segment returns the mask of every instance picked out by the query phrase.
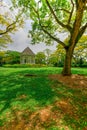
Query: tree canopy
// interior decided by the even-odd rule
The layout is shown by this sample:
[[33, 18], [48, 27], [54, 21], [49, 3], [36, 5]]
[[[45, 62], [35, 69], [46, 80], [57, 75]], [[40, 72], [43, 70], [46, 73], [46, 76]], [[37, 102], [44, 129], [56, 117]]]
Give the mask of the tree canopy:
[[[87, 27], [87, 0], [48, 0], [15, 0], [14, 4], [14, 5], [18, 7], [19, 6], [24, 7], [25, 10], [24, 11], [27, 16], [32, 19], [32, 29], [29, 33], [32, 38], [32, 43], [35, 43], [41, 41], [46, 43], [49, 44], [53, 43], [54, 41], [62, 45], [65, 50], [66, 53], [64, 66], [63, 71], [62, 70], [63, 75], [70, 75], [71, 73], [71, 64], [73, 52], [76, 45], [79, 41], [82, 36], [85, 32]], [[60, 31], [60, 33], [67, 32], [67, 37], [69, 37], [68, 41], [67, 43], [60, 39], [58, 35], [59, 33]]]

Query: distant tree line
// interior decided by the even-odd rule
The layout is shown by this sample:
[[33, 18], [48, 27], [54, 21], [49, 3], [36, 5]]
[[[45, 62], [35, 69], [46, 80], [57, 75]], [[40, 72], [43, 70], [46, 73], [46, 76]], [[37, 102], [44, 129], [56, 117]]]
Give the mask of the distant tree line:
[[20, 52], [15, 51], [11, 51], [7, 50], [9, 51], [0, 51], [0, 66], [1, 66], [5, 64], [19, 64], [20, 62]]
[[[63, 67], [64, 63], [64, 55], [65, 57], [64, 51], [62, 51], [61, 47], [63, 46], [58, 45], [56, 50], [53, 52], [49, 49], [44, 50], [43, 52], [38, 52], [35, 57], [35, 62], [36, 64], [40, 64], [48, 66], [61, 67]], [[9, 51], [0, 51], [0, 66], [2, 66], [6, 64], [12, 64], [10, 65], [16, 64], [20, 64], [20, 54], [21, 54], [20, 52], [8, 50]], [[80, 52], [78, 46], [75, 51], [74, 51], [72, 63], [72, 67], [87, 67], [87, 53], [86, 49], [84, 49], [81, 51]]]

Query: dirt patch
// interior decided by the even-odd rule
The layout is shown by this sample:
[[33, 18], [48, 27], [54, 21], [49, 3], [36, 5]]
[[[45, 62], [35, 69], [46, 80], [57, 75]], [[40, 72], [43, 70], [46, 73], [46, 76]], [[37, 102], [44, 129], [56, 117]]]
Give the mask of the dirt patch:
[[[37, 111], [38, 112], [29, 113], [29, 111], [25, 111], [25, 115], [24, 112], [23, 111], [19, 112], [15, 112], [17, 113], [17, 118], [7, 124], [6, 124], [2, 127], [0, 127], [0, 130], [46, 130], [46, 128], [50, 127], [54, 122], [54, 126], [56, 123], [60, 129], [61, 128], [63, 127], [67, 129], [65, 130], [69, 130], [67, 126], [66, 126], [62, 124], [61, 126], [62, 119], [61, 121], [62, 114], [61, 114], [57, 111], [52, 111], [53, 106], [49, 106], [47, 107], [46, 107], [42, 109]], [[23, 113], [24, 115], [22, 115]]]
[[85, 89], [83, 88], [87, 89], [87, 77], [82, 75], [74, 75], [68, 76], [64, 76], [60, 74], [56, 74], [52, 75], [49, 75], [49, 79], [50, 78], [54, 80], [57, 80], [67, 86], [74, 88], [78, 88]]

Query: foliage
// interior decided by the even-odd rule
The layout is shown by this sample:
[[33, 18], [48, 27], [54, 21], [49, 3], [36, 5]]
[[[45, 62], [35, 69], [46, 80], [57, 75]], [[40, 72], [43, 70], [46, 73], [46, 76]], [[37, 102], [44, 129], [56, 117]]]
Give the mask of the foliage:
[[20, 13], [15, 13], [15, 9], [13, 9], [10, 7], [6, 5], [5, 4], [3, 1], [0, 1], [0, 48], [6, 47], [7, 43], [12, 43], [11, 35], [9, 34], [11, 34], [18, 30], [18, 28], [23, 26], [23, 22], [22, 13], [21, 12], [23, 11], [19, 10], [21, 11], [17, 11]]
[[87, 63], [87, 35], [83, 35], [81, 39], [80, 39], [78, 44], [76, 45], [73, 56], [74, 62], [79, 64], [80, 67], [85, 65], [83, 64], [86, 63]]
[[[6, 63], [11, 64], [15, 64], [20, 63], [20, 52], [14, 51], [8, 51], [7, 50], [6, 55], [4, 59]], [[6, 60], [7, 59], [9, 60]]]
[[[80, 3], [80, 2], [71, 1], [65, 0], [61, 0], [61, 3], [59, 0], [59, 2], [55, 0], [54, 1], [50, 0], [41, 0], [43, 1], [35, 0], [21, 0], [23, 1], [19, 0], [20, 1], [15, 0], [15, 2], [13, 0], [14, 5], [15, 3], [15, 8], [17, 6], [18, 8], [18, 5], [21, 6], [25, 7], [25, 12], [29, 18], [30, 15], [30, 17], [33, 21], [32, 22], [32, 30], [30, 32], [33, 39], [32, 40], [33, 43], [39, 42], [40, 40], [48, 43], [53, 42], [53, 40], [57, 41], [56, 40], [56, 36], [58, 35], [58, 32], [69, 31], [69, 25], [68, 27], [67, 22], [72, 27], [76, 17], [75, 16], [77, 12], [73, 10], [76, 8], [78, 2], [78, 6]], [[84, 15], [82, 20], [82, 24], [84, 24], [86, 22], [87, 18], [85, 14], [86, 14], [86, 10], [85, 9]], [[55, 38], [55, 39], [49, 39], [52, 34], [54, 34]], [[51, 34], [50, 35], [46, 34], [47, 33], [44, 31], [47, 31]], [[84, 5], [85, 7], [86, 2], [85, 0], [83, 7]], [[45, 32], [46, 33], [42, 33], [44, 32]]]
[[3, 59], [5, 55], [5, 51], [0, 51], [0, 66], [2, 66], [4, 61], [3, 60]]
[[35, 60], [36, 64], [45, 64], [46, 63], [45, 59], [46, 59], [45, 53], [43, 52], [38, 52], [35, 57]]
[[44, 50], [44, 52], [46, 56], [46, 64], [49, 65], [50, 64], [49, 61], [50, 56], [52, 52], [52, 50], [51, 50], [47, 48], [47, 49]]
[[20, 63], [20, 52], [14, 51], [3, 51], [5, 52], [1, 51], [0, 54], [1, 57], [2, 55], [2, 64], [15, 64]]
[[[40, 41], [50, 44], [54, 42], [54, 41], [62, 45], [66, 53], [65, 58], [64, 66], [63, 71], [63, 75], [71, 75], [71, 65], [72, 57], [74, 50], [75, 47], [79, 40], [82, 36], [86, 30], [87, 26], [87, 14], [86, 16], [87, 10], [87, 0], [80, 0], [82, 1], [76, 0], [60, 0], [62, 1], [54, 0], [25, 0], [15, 0], [14, 4], [18, 7], [19, 6], [24, 7], [25, 9], [24, 13], [26, 13], [26, 15], [32, 19], [32, 30], [29, 31], [29, 33], [32, 38], [32, 43], [34, 44], [39, 42]], [[66, 31], [67, 32], [67, 36], [69, 37], [68, 43], [67, 44], [60, 39], [58, 34], [59, 34], [60, 31], [62, 33]]]
[[57, 53], [55, 56], [55, 53], [52, 53], [49, 58], [49, 65], [52, 66], [50, 65], [57, 66], [58, 66], [58, 60]]
[[65, 50], [63, 48], [59, 43], [56, 48], [57, 48], [56, 51], [53, 52], [53, 55], [52, 53], [50, 57], [50, 61], [53, 65], [54, 63], [54, 66], [59, 66], [63, 67], [64, 63], [65, 54]]
[[[72, 62], [72, 66], [75, 67], [87, 67], [87, 42], [86, 44], [87, 40], [87, 35], [83, 35], [79, 41], [79, 42], [76, 46], [74, 50]], [[57, 48], [56, 51], [53, 52], [50, 56], [50, 61], [49, 62], [55, 66], [59, 66], [63, 67], [65, 54], [65, 49], [64, 51], [63, 45], [62, 47], [59, 43], [56, 47]], [[68, 38], [67, 38], [64, 40], [67, 45], [68, 43]]]
[[0, 37], [0, 49], [3, 48], [5, 48], [6, 47], [8, 43], [12, 43], [12, 39], [11, 39], [10, 35], [6, 34]]
[[42, 64], [6, 64], [4, 65], [3, 66], [3, 67], [8, 68], [34, 68], [35, 67], [36, 68], [41, 67], [39, 68], [43, 67], [46, 67], [46, 65]]

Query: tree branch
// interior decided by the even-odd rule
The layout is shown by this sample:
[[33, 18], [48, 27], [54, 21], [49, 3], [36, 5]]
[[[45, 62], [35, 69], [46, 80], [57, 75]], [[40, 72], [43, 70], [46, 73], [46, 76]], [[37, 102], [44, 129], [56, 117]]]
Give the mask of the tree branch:
[[58, 43], [60, 43], [64, 48], [68, 48], [67, 47], [64, 42], [63, 42], [57, 38], [53, 36], [52, 37], [52, 33], [51, 35], [45, 28], [44, 30], [44, 27], [48, 27], [43, 25], [42, 25], [40, 20], [39, 13], [34, 7], [32, 7], [35, 12], [37, 15], [39, 22], [39, 24], [41, 28], [50, 38], [54, 40]]
[[9, 30], [12, 30], [16, 27], [11, 27], [16, 24], [16, 21], [6, 27], [6, 30], [4, 32], [0, 32], [0, 35], [3, 35], [9, 32], [11, 31]]
[[44, 28], [40, 23], [40, 25], [43, 31], [47, 34], [48, 34], [49, 37], [54, 40], [58, 43], [60, 43], [65, 49], [66, 47], [67, 46], [63, 43], [65, 42], [63, 42], [57, 38], [53, 36], [51, 35], [53, 34], [51, 34], [45, 29]]
[[87, 27], [87, 22], [85, 25], [81, 27], [77, 37], [76, 39], [76, 43], [77, 43], [85, 31]]
[[68, 18], [68, 23], [69, 25], [72, 17], [72, 16], [74, 9], [74, 5], [73, 0], [71, 0], [72, 5], [72, 9], [70, 13], [69, 20]]
[[46, 0], [47, 5], [49, 8], [57, 23], [61, 26], [67, 29], [68, 29], [68, 30], [70, 33], [72, 29], [71, 26], [67, 25], [69, 24], [66, 25], [61, 22], [57, 17], [50, 4], [48, 1], [49, 0]]
[[14, 24], [15, 26], [16, 24], [19, 20], [20, 15], [21, 17], [22, 11], [17, 17], [15, 21], [12, 21], [14, 22], [10, 24], [6, 27], [5, 31], [0, 32], [0, 35], [3, 35], [13, 30], [15, 28]]
[[65, 11], [65, 12], [70, 14], [70, 11], [67, 10], [63, 8], [59, 8], [54, 10], [55, 11], [60, 10]]

